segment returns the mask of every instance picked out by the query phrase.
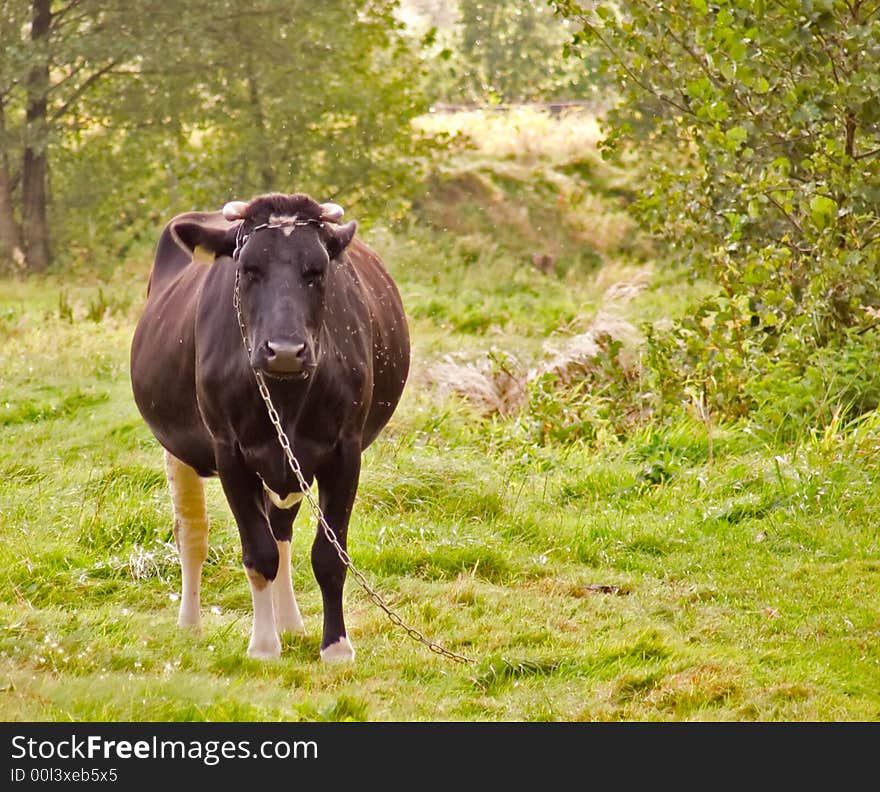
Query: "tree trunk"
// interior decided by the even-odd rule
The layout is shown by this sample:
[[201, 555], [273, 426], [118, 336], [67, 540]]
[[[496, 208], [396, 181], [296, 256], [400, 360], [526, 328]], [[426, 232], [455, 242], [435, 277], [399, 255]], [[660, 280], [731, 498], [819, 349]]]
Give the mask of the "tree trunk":
[[247, 66], [247, 84], [251, 109], [251, 119], [254, 126], [254, 132], [256, 140], [256, 153], [260, 163], [260, 183], [258, 187], [261, 191], [266, 192], [276, 188], [276, 177], [272, 152], [266, 127], [266, 122], [252, 57], [248, 53]]
[[50, 0], [33, 0], [31, 37], [37, 61], [28, 74], [25, 146], [23, 164], [22, 195], [22, 220], [27, 268], [36, 273], [45, 270], [49, 263], [49, 240], [47, 216], [48, 144], [47, 100], [49, 84], [48, 35], [51, 21]]
[[24, 264], [24, 257], [21, 245], [20, 230], [16, 222], [13, 210], [12, 183], [9, 170], [8, 148], [8, 140], [6, 136], [5, 121], [3, 100], [0, 96], [0, 271], [8, 270], [16, 271], [22, 268]]

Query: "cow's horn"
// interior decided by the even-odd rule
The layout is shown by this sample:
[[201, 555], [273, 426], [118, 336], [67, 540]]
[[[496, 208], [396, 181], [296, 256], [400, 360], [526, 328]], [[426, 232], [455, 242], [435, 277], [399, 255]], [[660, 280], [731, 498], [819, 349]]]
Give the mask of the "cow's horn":
[[248, 204], [242, 201], [232, 201], [225, 204], [222, 210], [222, 213], [226, 220], [232, 221], [242, 219]]
[[341, 219], [344, 213], [344, 209], [336, 203], [325, 203], [320, 205], [321, 211], [321, 219], [327, 221], [336, 223]]

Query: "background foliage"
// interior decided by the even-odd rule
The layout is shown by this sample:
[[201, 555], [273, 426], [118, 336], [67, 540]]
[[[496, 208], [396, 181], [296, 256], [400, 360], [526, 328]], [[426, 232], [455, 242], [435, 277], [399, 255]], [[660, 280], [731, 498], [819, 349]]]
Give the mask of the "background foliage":
[[[4, 58], [0, 96], [6, 122], [2, 153], [11, 173], [7, 198], [18, 226], [33, 233], [33, 223], [24, 224], [23, 192], [17, 188], [29, 151], [46, 148], [52, 200], [47, 199], [46, 235], [51, 227], [54, 255], [65, 260], [104, 260], [123, 255], [132, 244], [154, 237], [156, 224], [183, 210], [221, 205], [227, 200], [272, 190], [313, 192], [326, 200], [338, 198], [368, 215], [398, 216], [433, 147], [411, 126], [412, 117], [427, 110], [427, 101], [417, 87], [421, 67], [415, 46], [394, 15], [396, 3], [378, 1], [313, 3], [267, 0], [246, 7], [226, 1], [212, 4], [150, 2], [132, 5], [75, 0], [50, 3], [50, 26], [44, 41], [32, 42], [29, 10], [45, 0], [5, 2], [10, 17], [2, 27]], [[34, 99], [28, 76], [38, 63], [49, 64], [44, 125], [39, 129], [27, 116]]]
[[581, 59], [563, 57], [574, 30], [566, 20], [556, 17], [550, 4], [541, 2], [490, 2], [483, 0], [460, 0], [438, 6], [430, 3], [415, 4], [423, 9], [416, 28], [421, 31], [429, 58], [430, 73], [425, 89], [432, 100], [456, 104], [499, 104], [517, 102], [568, 102], [587, 99], [599, 100], [593, 78], [585, 69]]
[[[661, 4], [634, 1], [617, 4], [554, 3], [561, 13], [580, 25], [577, 41], [604, 52], [598, 67], [614, 75], [625, 99], [608, 117], [608, 153], [636, 155], [645, 165], [645, 185], [634, 208], [642, 221], [664, 241], [666, 254], [693, 277], [707, 277], [716, 285], [713, 293], [669, 331], [652, 333], [652, 359], [663, 404], [684, 397], [690, 384], [704, 395], [711, 408], [733, 418], [766, 405], [778, 420], [778, 403], [800, 379], [811, 380], [840, 354], [866, 355], [877, 343], [872, 331], [863, 337], [851, 328], [870, 328], [877, 310], [880, 249], [880, 7], [877, 3], [842, 0], [775, 2], [682, 0]], [[829, 417], [826, 390], [806, 387], [802, 399], [786, 399], [793, 420]], [[878, 382], [870, 375], [834, 401], [850, 413], [875, 408]]]

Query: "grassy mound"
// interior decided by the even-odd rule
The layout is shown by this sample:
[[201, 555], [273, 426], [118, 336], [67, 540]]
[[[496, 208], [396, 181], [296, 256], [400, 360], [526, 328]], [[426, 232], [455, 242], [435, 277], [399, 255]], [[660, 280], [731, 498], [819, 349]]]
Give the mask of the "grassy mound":
[[627, 174], [607, 165], [598, 152], [599, 131], [594, 117], [581, 110], [570, 110], [558, 115], [526, 108], [502, 112], [484, 111], [433, 115], [420, 123], [429, 131], [446, 133], [458, 142], [458, 148], [440, 170], [436, 171], [416, 205], [417, 216], [436, 231], [497, 242], [499, 250], [544, 273], [562, 276], [573, 269], [579, 277], [599, 267], [609, 259], [646, 250], [623, 206], [631, 197]]

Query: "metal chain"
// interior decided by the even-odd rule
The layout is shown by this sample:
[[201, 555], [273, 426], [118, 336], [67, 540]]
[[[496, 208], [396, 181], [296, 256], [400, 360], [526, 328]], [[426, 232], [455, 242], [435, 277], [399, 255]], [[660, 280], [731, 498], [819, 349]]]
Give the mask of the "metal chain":
[[[288, 438], [281, 424], [280, 417], [273, 403], [262, 373], [251, 366], [261, 396], [266, 406], [269, 418], [277, 434], [279, 443], [308, 503], [315, 514], [326, 539], [336, 551], [341, 561], [352, 574], [372, 602], [385, 612], [391, 622], [402, 629], [412, 638], [420, 642], [433, 652], [459, 663], [473, 663], [472, 659], [454, 652], [427, 638], [417, 629], [407, 624], [403, 620], [368, 583], [363, 573], [355, 566], [346, 550], [339, 542], [334, 531], [329, 525], [303, 474], [299, 463], [293, 452]], [[241, 311], [239, 290], [240, 276], [240, 269], [236, 267], [233, 301], [242, 338], [249, 360], [252, 352]]]

